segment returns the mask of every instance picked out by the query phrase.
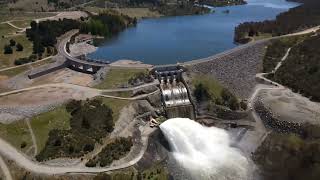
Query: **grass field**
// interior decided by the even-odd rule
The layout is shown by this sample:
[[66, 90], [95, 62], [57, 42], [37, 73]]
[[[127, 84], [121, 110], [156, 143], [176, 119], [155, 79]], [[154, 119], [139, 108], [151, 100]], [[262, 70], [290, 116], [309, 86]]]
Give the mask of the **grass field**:
[[70, 114], [65, 110], [65, 106], [61, 106], [53, 110], [36, 116], [31, 119], [30, 120], [31, 125], [37, 141], [37, 145], [39, 153], [43, 148], [44, 148], [48, 138], [49, 132], [53, 129], [69, 129], [70, 127]]
[[30, 19], [26, 20], [16, 20], [11, 22], [12, 24], [20, 28], [24, 28], [29, 27], [32, 20]]
[[28, 66], [22, 66], [12, 69], [4, 71], [2, 71], [1, 70], [0, 75], [5, 76], [8, 78], [13, 77], [17, 75], [30, 69]]
[[95, 86], [95, 88], [102, 89], [106, 89], [117, 88], [121, 85], [126, 84], [131, 77], [140, 72], [144, 72], [147, 70], [135, 69], [111, 69], [107, 74], [104, 80], [99, 84]]
[[[0, 122], [0, 134], [1, 138], [2, 138], [8, 142], [19, 150], [25, 151], [26, 150], [31, 146], [32, 146], [32, 141], [30, 133], [27, 125], [25, 121], [23, 120], [22, 120], [9, 124], [1, 124]], [[22, 150], [21, 148], [21, 145], [24, 141], [26, 144], [26, 148], [25, 146]]]
[[[6, 78], [10, 78], [15, 76], [21, 73], [31, 69], [32, 68], [28, 65], [24, 66], [18, 66], [12, 69], [11, 69], [4, 71], [0, 71], [0, 76], [6, 76]], [[39, 62], [37, 62], [31, 65], [33, 68], [38, 67], [42, 65], [54, 62], [52, 58], [49, 58], [49, 59]]]
[[[6, 37], [4, 38], [0, 37], [1, 38], [0, 43], [0, 68], [2, 68], [14, 66], [14, 60], [16, 59], [30, 56], [32, 54], [32, 50], [33, 46], [31, 41], [30, 41], [26, 38], [25, 34], [20, 34], [22, 35], [19, 35], [11, 37]], [[23, 51], [20, 52], [16, 51], [16, 47], [12, 47], [13, 51], [13, 54], [4, 54], [4, 46], [9, 43], [10, 39], [12, 39], [16, 41], [16, 43], [20, 43], [24, 47]]]
[[15, 33], [17, 30], [18, 29], [14, 28], [11, 26], [5, 23], [4, 24], [0, 24], [0, 37], [2, 42], [2, 36], [3, 36]]

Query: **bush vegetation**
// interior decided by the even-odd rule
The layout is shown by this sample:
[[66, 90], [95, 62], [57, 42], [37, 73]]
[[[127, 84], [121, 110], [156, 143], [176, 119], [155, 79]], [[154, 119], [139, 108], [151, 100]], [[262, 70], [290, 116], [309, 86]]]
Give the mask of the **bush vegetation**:
[[320, 78], [320, 60], [319, 62], [320, 54], [320, 50], [318, 47], [320, 43], [320, 36], [318, 35], [316, 36], [311, 36], [307, 38], [302, 42], [298, 44], [292, 48], [289, 55], [282, 65], [277, 71], [274, 75], [273, 79], [278, 82], [293, 89], [294, 91], [299, 92], [305, 96], [310, 97], [315, 101], [320, 101], [320, 84], [319, 86]]
[[4, 48], [4, 54], [12, 54], [13, 52], [12, 47], [9, 45], [5, 45]]
[[276, 67], [277, 63], [281, 61], [282, 57], [284, 56], [288, 49], [288, 48], [292, 47], [301, 42], [308, 36], [306, 35], [300, 35], [302, 36], [286, 37], [280, 39], [272, 40], [270, 45], [268, 45], [266, 53], [263, 60], [263, 72], [267, 73], [272, 71]]
[[282, 13], [277, 16], [275, 20], [268, 20], [261, 22], [246, 22], [241, 24], [235, 28], [235, 35], [234, 40], [237, 42], [241, 42], [249, 36], [258, 35], [262, 33], [267, 33], [276, 36], [291, 33], [310, 27], [316, 26], [320, 24], [320, 1], [316, 0], [297, 0], [303, 3], [302, 5], [291, 9], [289, 11]]
[[47, 160], [49, 159], [63, 157], [79, 157], [93, 150], [95, 143], [99, 142], [101, 138], [105, 137], [109, 133], [113, 130], [114, 123], [113, 121], [112, 110], [107, 106], [99, 99], [93, 99], [95, 100], [79, 101], [73, 100], [66, 105], [66, 110], [71, 114], [70, 123], [70, 129], [66, 130], [60, 130], [54, 129], [50, 131], [48, 140], [45, 147], [35, 158], [39, 161]]
[[114, 141], [110, 143], [105, 147], [102, 150], [99, 154], [92, 159], [87, 162], [86, 165], [86, 166], [90, 167], [94, 167], [98, 164], [101, 166], [99, 167], [104, 167], [110, 165], [114, 160], [118, 160], [126, 155], [130, 150], [133, 144], [132, 139], [131, 137], [126, 138], [120, 137], [122, 138], [118, 138]]
[[262, 170], [262, 175], [264, 179], [283, 180], [316, 180], [320, 179], [320, 168], [319, 170], [320, 158], [319, 154], [320, 148], [320, 127], [315, 125], [304, 125], [303, 128], [306, 134], [302, 137], [294, 134], [281, 134], [273, 132], [270, 134], [268, 136], [262, 144], [253, 155], [253, 159], [258, 165]]

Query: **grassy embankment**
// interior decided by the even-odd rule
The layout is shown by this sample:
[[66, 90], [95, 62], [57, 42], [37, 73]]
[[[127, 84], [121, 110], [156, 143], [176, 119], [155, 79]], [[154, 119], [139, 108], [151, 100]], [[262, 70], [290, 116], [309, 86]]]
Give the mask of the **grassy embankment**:
[[[30, 132], [27, 125], [25, 121], [19, 121], [9, 124], [4, 124], [0, 123], [0, 134], [1, 138], [2, 138], [15, 147], [17, 147], [15, 148], [24, 152], [31, 146], [32, 146], [32, 141], [31, 137]], [[25, 144], [25, 147], [23, 147], [23, 144]]]
[[128, 80], [138, 73], [143, 72], [147, 71], [146, 70], [138, 69], [110, 69], [110, 70], [106, 75], [106, 76], [103, 81], [99, 84], [95, 86], [95, 88], [102, 89], [108, 89], [115, 88], [119, 88], [119, 86], [126, 85], [128, 82]]
[[34, 117], [30, 120], [32, 128], [36, 138], [38, 150], [39, 152], [44, 148], [48, 138], [49, 134], [49, 132], [53, 129], [70, 129], [70, 114], [66, 111], [65, 106], [61, 106], [51, 111], [44, 113], [41, 114]]
[[[213, 105], [213, 104], [225, 106], [231, 109], [232, 110], [239, 110], [240, 106], [240, 103], [237, 97], [233, 94], [227, 89], [222, 86], [218, 81], [211, 77], [206, 75], [194, 75], [191, 82], [194, 90], [193, 89], [193, 94], [195, 97], [198, 103], [205, 102], [209, 102], [209, 104]], [[210, 109], [211, 107], [212, 106], [208, 107]]]

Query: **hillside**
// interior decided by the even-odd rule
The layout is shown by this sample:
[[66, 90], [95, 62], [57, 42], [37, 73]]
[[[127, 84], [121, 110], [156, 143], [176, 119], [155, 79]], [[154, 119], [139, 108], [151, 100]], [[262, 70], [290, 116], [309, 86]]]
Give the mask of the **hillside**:
[[304, 41], [294, 46], [291, 50], [289, 55], [287, 59], [278, 70], [274, 75], [273, 79], [281, 84], [289, 87], [295, 91], [299, 92], [308, 97], [312, 97], [311, 99], [315, 101], [320, 101], [320, 60], [319, 62], [320, 56], [320, 51], [319, 47], [320, 41], [320, 35], [315, 35], [317, 36], [312, 36], [308, 38]]
[[297, 0], [298, 2], [302, 2], [303, 4], [297, 7], [293, 8], [286, 12], [282, 13], [277, 16], [275, 20], [268, 20], [261, 22], [246, 22], [241, 24], [235, 28], [235, 34], [234, 41], [237, 42], [244, 43], [248, 41], [248, 37], [258, 36], [262, 34], [270, 34], [273, 36], [277, 36], [285, 34], [291, 33], [311, 27], [316, 26], [320, 24], [320, 1], [316, 0]]

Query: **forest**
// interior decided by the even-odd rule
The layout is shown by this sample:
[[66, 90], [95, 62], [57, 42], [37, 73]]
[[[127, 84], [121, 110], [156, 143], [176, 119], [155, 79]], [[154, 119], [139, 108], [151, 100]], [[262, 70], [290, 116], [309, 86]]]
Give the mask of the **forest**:
[[107, 11], [102, 13], [98, 15], [93, 15], [88, 21], [84, 22], [80, 25], [80, 32], [83, 33], [90, 33], [93, 35], [98, 35], [106, 37], [110, 37], [117, 34], [125, 29], [129, 27], [134, 26], [138, 23], [136, 18], [132, 18], [128, 16], [120, 14], [114, 11]]
[[41, 54], [45, 52], [45, 47], [54, 47], [54, 46], [57, 42], [57, 37], [58, 37], [69, 31], [73, 29], [78, 29], [80, 25], [80, 22], [75, 20], [67, 19], [62, 19], [58, 20], [48, 21], [50, 20], [40, 22], [38, 23], [34, 21], [31, 22], [31, 28], [27, 29], [26, 32], [27, 37], [33, 42], [33, 53], [36, 54]]
[[320, 72], [320, 51], [319, 47], [320, 41], [320, 35], [313, 35], [308, 38], [302, 42], [296, 45], [292, 48], [288, 57], [286, 60], [274, 75], [273, 79], [283, 85], [290, 87], [293, 91], [298, 92], [307, 97], [309, 97], [314, 101], [320, 101], [320, 86], [319, 82]]
[[272, 36], [277, 36], [292, 33], [308, 28], [319, 25], [320, 23], [320, 1], [316, 0], [298, 0], [304, 4], [297, 7], [293, 8], [286, 12], [282, 13], [277, 16], [275, 20], [268, 20], [261, 22], [246, 22], [239, 25], [235, 28], [235, 32], [234, 41], [239, 43], [243, 43], [248, 42], [248, 37], [258, 36], [262, 33], [272, 34]]

